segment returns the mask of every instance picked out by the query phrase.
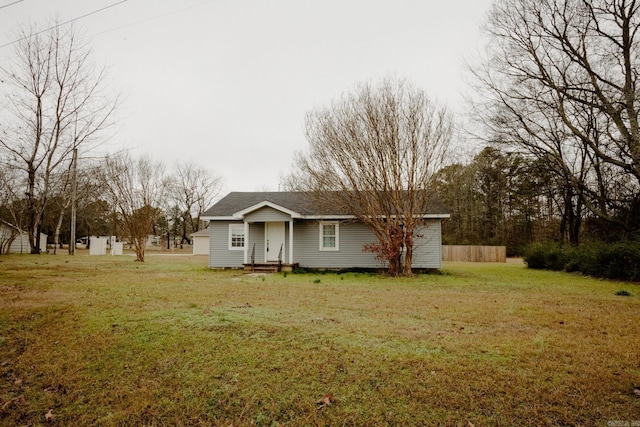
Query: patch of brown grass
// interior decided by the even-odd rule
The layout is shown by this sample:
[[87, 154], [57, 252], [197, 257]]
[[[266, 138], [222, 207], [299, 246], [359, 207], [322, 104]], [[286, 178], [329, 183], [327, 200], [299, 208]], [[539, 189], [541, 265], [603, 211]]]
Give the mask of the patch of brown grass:
[[[362, 273], [252, 276], [235, 271], [208, 271], [204, 257], [151, 256], [141, 265], [129, 257], [0, 256], [0, 423], [4, 425], [32, 425], [46, 422], [45, 416], [51, 409], [53, 425], [442, 425], [606, 425], [609, 420], [640, 421], [640, 400], [631, 390], [640, 383], [640, 326], [637, 321], [640, 287], [625, 283], [634, 297], [615, 296], [622, 284], [569, 274], [526, 270], [521, 263], [493, 264], [446, 264], [444, 274], [395, 279]], [[331, 394], [330, 405], [318, 405], [327, 394]]]

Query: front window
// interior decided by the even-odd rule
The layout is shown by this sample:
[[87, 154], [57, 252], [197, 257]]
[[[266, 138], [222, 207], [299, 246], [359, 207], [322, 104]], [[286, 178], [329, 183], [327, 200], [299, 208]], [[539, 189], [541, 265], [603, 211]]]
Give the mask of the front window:
[[339, 251], [339, 224], [336, 222], [324, 222], [320, 224], [320, 251]]
[[244, 224], [229, 224], [229, 250], [243, 250], [245, 245], [245, 231]]

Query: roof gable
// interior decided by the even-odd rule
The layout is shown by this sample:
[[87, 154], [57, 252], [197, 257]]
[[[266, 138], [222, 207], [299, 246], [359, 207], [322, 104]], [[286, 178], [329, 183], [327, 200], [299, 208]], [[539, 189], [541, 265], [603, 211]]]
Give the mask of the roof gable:
[[265, 200], [234, 213], [233, 216], [238, 217], [243, 217], [248, 214], [254, 212], [263, 208], [268, 207], [284, 213], [291, 216], [293, 218], [300, 218], [303, 216], [301, 214], [295, 211], [288, 208], [269, 201]]
[[307, 216], [316, 214], [314, 207], [315, 204], [313, 200], [312, 193], [298, 192], [231, 192], [204, 212], [202, 219], [242, 219], [242, 216], [261, 208], [267, 206], [282, 212], [288, 213], [295, 218], [302, 218]]

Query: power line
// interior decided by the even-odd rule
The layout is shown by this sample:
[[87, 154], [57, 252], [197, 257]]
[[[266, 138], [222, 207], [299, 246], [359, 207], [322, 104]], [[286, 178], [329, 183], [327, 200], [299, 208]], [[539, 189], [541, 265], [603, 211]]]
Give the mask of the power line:
[[25, 0], [18, 0], [16, 1], [15, 1], [11, 3], [4, 5], [0, 6], [0, 10], [1, 9], [14, 5], [23, 1]]
[[[89, 16], [103, 11], [126, 2], [127, 0], [122, 0], [117, 2], [93, 11], [80, 16], [58, 24], [48, 28], [13, 41], [0, 46], [1, 48], [17, 43], [30, 37], [59, 27], [65, 25], [69, 24]], [[19, 0], [11, 4], [17, 3], [24, 0]], [[2, 7], [10, 6], [10, 4]]]
[[110, 32], [133, 26], [150, 21], [181, 12], [190, 9], [201, 6], [205, 4], [213, 2], [217, 0], [207, 0], [199, 3], [181, 8], [157, 15], [147, 17], [137, 21], [127, 24], [106, 30], [98, 33], [93, 34], [93, 36], [99, 35]]

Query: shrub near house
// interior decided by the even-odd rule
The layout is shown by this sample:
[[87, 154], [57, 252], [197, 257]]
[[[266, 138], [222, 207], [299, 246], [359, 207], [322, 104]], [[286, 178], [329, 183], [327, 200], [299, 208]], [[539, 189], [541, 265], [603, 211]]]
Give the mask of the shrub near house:
[[524, 258], [529, 268], [544, 269], [560, 271], [580, 272], [587, 275], [618, 280], [635, 281], [640, 281], [640, 243], [630, 242], [622, 242], [613, 244], [597, 243], [589, 243], [576, 247], [568, 245], [559, 245], [555, 243], [538, 244], [532, 245], [526, 250]]

